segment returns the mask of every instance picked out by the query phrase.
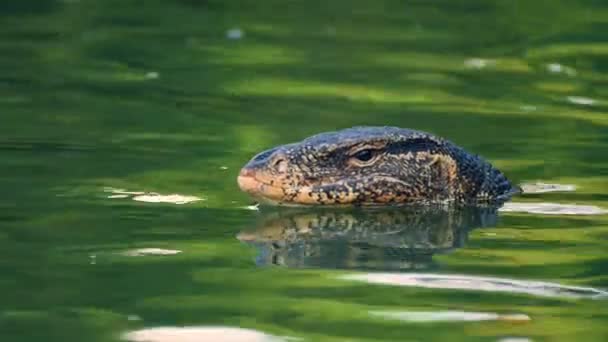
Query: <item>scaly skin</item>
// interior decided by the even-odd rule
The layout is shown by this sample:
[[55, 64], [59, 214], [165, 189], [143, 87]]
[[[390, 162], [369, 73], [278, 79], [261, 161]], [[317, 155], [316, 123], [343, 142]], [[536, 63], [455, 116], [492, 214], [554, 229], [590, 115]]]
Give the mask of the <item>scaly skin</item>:
[[520, 191], [499, 171], [481, 157], [471, 154], [449, 141], [424, 132], [394, 127], [356, 127], [348, 129], [315, 135], [297, 143], [280, 146], [263, 152], [257, 155], [243, 167], [238, 178], [240, 188], [254, 197], [265, 202], [282, 205], [352, 205], [361, 206], [438, 203], [476, 204], [501, 203]]

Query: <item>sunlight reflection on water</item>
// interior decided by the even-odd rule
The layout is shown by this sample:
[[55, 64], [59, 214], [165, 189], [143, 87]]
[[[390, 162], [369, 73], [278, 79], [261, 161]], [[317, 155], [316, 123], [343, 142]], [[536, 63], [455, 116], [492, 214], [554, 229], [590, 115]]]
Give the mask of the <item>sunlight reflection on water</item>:
[[430, 288], [467, 290], [497, 292], [505, 292], [517, 294], [524, 294], [543, 297], [583, 298], [604, 299], [608, 299], [608, 292], [598, 289], [587, 287], [566, 286], [549, 282], [518, 280], [503, 278], [484, 277], [463, 275], [420, 274], [416, 273], [403, 274], [393, 273], [365, 273], [363, 274], [353, 274], [340, 277], [341, 279], [361, 281], [378, 284]]
[[505, 204], [498, 210], [502, 212], [517, 212], [534, 214], [557, 215], [602, 215], [608, 213], [608, 210], [596, 206], [590, 205], [565, 204], [555, 203], [526, 203], [510, 202]]
[[143, 202], [156, 203], [188, 204], [189, 203], [201, 201], [205, 201], [207, 199], [194, 196], [177, 194], [163, 195], [158, 193], [150, 192], [149, 193], [138, 191], [128, 191], [123, 189], [107, 188], [103, 190], [112, 194], [106, 197], [112, 199], [119, 199], [130, 198], [135, 201]]
[[211, 341], [234, 342], [241, 342], [245, 341], [252, 342], [282, 342], [297, 339], [269, 335], [255, 330], [227, 327], [158, 327], [133, 331], [124, 335], [123, 339], [133, 342], [190, 342]]
[[522, 322], [531, 320], [529, 316], [524, 314], [504, 314], [480, 312], [450, 311], [369, 311], [370, 315], [386, 319], [420, 323], [431, 322], [459, 322], [500, 321], [520, 321]]

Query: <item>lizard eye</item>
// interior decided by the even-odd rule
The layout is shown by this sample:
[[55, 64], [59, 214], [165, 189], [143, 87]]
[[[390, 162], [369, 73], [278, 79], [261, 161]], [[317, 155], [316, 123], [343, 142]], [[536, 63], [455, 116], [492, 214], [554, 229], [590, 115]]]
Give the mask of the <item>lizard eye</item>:
[[368, 149], [363, 150], [359, 151], [353, 155], [353, 158], [357, 159], [357, 160], [362, 162], [366, 162], [370, 161], [373, 157], [373, 155], [374, 155], [372, 151]]
[[378, 150], [372, 149], [362, 149], [352, 154], [349, 159], [349, 164], [355, 166], [361, 167], [370, 165], [376, 160], [379, 155]]

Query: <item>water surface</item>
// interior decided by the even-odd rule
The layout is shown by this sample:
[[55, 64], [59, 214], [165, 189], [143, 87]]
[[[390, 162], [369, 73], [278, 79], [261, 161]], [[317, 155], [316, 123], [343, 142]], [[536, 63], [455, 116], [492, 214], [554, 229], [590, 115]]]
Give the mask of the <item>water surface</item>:
[[[171, 1], [11, 0], [0, 3], [0, 183], [3, 195], [0, 199], [0, 341], [119, 341], [121, 337], [159, 339], [167, 333], [187, 338], [211, 339], [218, 334], [248, 340], [365, 341], [497, 341], [517, 338], [532, 341], [607, 341], [606, 300], [601, 295], [608, 287], [608, 215], [600, 211], [608, 209], [608, 62], [608, 6], [601, 0], [568, 1], [262, 1], [175, 0]], [[585, 216], [576, 210], [500, 210], [483, 220], [446, 213], [402, 213], [379, 217], [350, 216], [319, 227], [317, 218], [256, 209], [234, 182], [239, 169], [254, 153], [316, 133], [358, 125], [392, 125], [430, 131], [488, 158], [518, 184], [541, 182], [564, 186], [515, 198], [516, 203], [552, 203], [600, 208]], [[378, 272], [389, 272], [397, 282], [365, 282]], [[413, 274], [417, 282], [440, 278], [439, 286], [411, 286]], [[293, 221], [314, 227], [304, 241]], [[251, 242], [255, 236], [275, 239]]]

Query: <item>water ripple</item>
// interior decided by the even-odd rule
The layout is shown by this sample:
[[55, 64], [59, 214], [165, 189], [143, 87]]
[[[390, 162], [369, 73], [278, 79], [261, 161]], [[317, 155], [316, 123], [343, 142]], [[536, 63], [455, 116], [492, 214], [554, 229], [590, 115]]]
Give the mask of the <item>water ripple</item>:
[[555, 283], [536, 281], [517, 280], [504, 278], [485, 277], [464, 275], [448, 275], [411, 273], [407, 274], [389, 273], [366, 273], [362, 274], [353, 274], [340, 277], [341, 279], [361, 281], [378, 284], [430, 288], [467, 290], [497, 292], [504, 292], [518, 294], [523, 294], [544, 297], [608, 299], [608, 292], [598, 289], [588, 287], [566, 286]]
[[545, 202], [535, 203], [510, 202], [505, 204], [498, 210], [502, 212], [518, 212], [534, 214], [557, 215], [600, 215], [607, 214], [608, 210], [596, 206], [590, 205], [565, 204], [555, 203], [547, 203]]
[[576, 190], [576, 186], [571, 184], [554, 184], [539, 182], [534, 183], [530, 183], [520, 184], [524, 194], [536, 194], [554, 192], [571, 192]]
[[531, 320], [529, 316], [524, 314], [504, 314], [481, 312], [449, 311], [370, 311], [369, 315], [391, 320], [397, 320], [407, 322], [425, 323], [428, 322], [468, 322], [491, 321], [509, 321], [518, 322], [529, 321]]
[[141, 202], [158, 203], [186, 204], [200, 201], [204, 201], [207, 199], [194, 196], [175, 194], [164, 195], [162, 194], [151, 192], [149, 193], [137, 191], [130, 191], [108, 187], [103, 190], [112, 194], [106, 197], [112, 199], [118, 199], [131, 198], [132, 200]]

